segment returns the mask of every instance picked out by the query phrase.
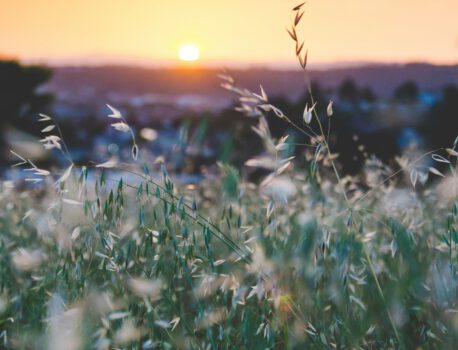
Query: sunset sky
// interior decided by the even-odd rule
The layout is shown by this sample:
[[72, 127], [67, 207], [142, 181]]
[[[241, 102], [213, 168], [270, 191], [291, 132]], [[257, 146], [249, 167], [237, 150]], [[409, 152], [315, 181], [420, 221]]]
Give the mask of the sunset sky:
[[[285, 30], [291, 20], [290, 9], [300, 1], [282, 0], [50, 0], [0, 0], [0, 55], [16, 57], [22, 60], [52, 63], [109, 63], [178, 64], [178, 51], [183, 44], [192, 43], [200, 48], [200, 64], [220, 65], [289, 64], [294, 64], [293, 45]], [[312, 63], [330, 63], [350, 61], [404, 62], [409, 61], [428, 61], [436, 63], [458, 63], [458, 0], [308, 0], [300, 35], [305, 39]]]

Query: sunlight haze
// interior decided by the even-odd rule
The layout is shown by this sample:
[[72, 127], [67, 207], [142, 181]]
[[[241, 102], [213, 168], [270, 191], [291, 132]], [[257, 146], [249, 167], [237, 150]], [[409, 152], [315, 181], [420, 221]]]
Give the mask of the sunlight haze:
[[[68, 63], [134, 63], [166, 65], [179, 63], [179, 48], [190, 42], [194, 43], [200, 48], [200, 61], [204, 64], [294, 64], [293, 45], [285, 30], [290, 25], [291, 17], [290, 10], [300, 1], [278, 0], [197, 0], [193, 1], [173, 0], [166, 1], [152, 0], [126, 1], [122, 0], [76, 1], [34, 0], [10, 1], [0, 0], [0, 55], [14, 56], [22, 60], [63, 64]], [[305, 45], [309, 50], [311, 63], [325, 63], [359, 61], [390, 62], [427, 61], [435, 63], [456, 63], [458, 59], [458, 0], [381, 0], [377, 1], [357, 0], [348, 1], [334, 0], [310, 0], [304, 7], [306, 11], [302, 21], [300, 36], [305, 39]]]

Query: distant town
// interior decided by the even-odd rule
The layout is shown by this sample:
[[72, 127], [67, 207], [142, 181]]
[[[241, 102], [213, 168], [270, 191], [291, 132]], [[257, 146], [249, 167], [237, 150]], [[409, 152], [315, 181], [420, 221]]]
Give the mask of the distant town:
[[[221, 87], [218, 76], [223, 71], [214, 69], [153, 69], [123, 66], [100, 66], [96, 67], [53, 67], [48, 81], [38, 87], [37, 92], [51, 98], [39, 111], [50, 114], [61, 123], [64, 134], [76, 160], [83, 161], [95, 153], [101, 158], [121, 151], [125, 142], [110, 126], [106, 119], [108, 103], [121, 109], [141, 140], [144, 135], [143, 143], [156, 155], [171, 154], [171, 149], [181, 136], [184, 124], [191, 136], [199, 129], [202, 145], [191, 145], [188, 150], [197, 158], [196, 164], [210, 164], [217, 161], [225, 149], [232, 149], [232, 162], [244, 159], [260, 147], [251, 135], [251, 127], [256, 122], [234, 111], [238, 104], [237, 97]], [[336, 105], [330, 133], [336, 150], [340, 153], [344, 168], [348, 171], [355, 171], [361, 166], [363, 159], [373, 155], [387, 161], [408, 147], [432, 147], [450, 142], [457, 130], [458, 110], [457, 104], [458, 66], [436, 66], [428, 64], [380, 65], [311, 70], [306, 79], [301, 71], [264, 69], [260, 68], [231, 70], [225, 72], [233, 77], [238, 85], [256, 92], [263, 86], [272, 102], [301, 123], [303, 108], [310, 100], [306, 81], [310, 82], [321, 112], [332, 99]], [[10, 123], [16, 132], [6, 132], [5, 142], [16, 147], [26, 144], [27, 134], [38, 135], [38, 124], [29, 122], [37, 115], [37, 111], [19, 117]], [[272, 116], [267, 118], [274, 134], [279, 137], [285, 133], [290, 133], [300, 140], [300, 136]], [[436, 134], [435, 126], [440, 121], [451, 135]]]

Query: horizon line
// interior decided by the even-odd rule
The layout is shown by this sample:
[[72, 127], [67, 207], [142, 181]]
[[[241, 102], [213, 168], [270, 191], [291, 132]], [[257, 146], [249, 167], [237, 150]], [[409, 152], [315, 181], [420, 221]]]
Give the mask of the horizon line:
[[[288, 62], [242, 62], [224, 61], [188, 63], [180, 62], [148, 62], [133, 60], [73, 60], [58, 60], [22, 59], [14, 57], [7, 58], [26, 64], [35, 65], [42, 65], [54, 68], [91, 68], [114, 67], [127, 67], [149, 69], [184, 69], [207, 70], [216, 69], [223, 70], [227, 69], [246, 70], [258, 69], [273, 70], [302, 70], [298, 63]], [[448, 67], [458, 66], [458, 61], [454, 62], [440, 62], [424, 60], [392, 61], [352, 60], [337, 60], [339, 61], [311, 63], [308, 64], [308, 69], [314, 70], [335, 69], [346, 69], [359, 68], [369, 66], [396, 66], [419, 65], [424, 65]]]
[[[54, 59], [43, 57], [20, 57], [20, 55], [0, 54], [0, 60], [14, 60], [25, 64], [42, 65], [59, 68], [60, 67], [104, 67], [109, 66], [136, 67], [154, 69], [177, 69], [181, 68], [204, 69], [259, 69], [282, 70], [301, 70], [300, 66], [294, 59], [268, 62], [269, 61], [226, 60], [218, 59], [207, 60], [203, 59], [196, 62], [183, 62], [178, 60], [164, 59], [152, 59], [141, 57], [135, 57], [97, 56], [63, 57]], [[309, 69], [317, 70], [328, 69], [344, 69], [370, 66], [422, 64], [437, 66], [458, 66], [458, 60], [442, 60], [440, 61], [421, 58], [413, 58], [405, 60], [387, 60], [365, 59], [347, 59], [325, 60], [308, 63]]]

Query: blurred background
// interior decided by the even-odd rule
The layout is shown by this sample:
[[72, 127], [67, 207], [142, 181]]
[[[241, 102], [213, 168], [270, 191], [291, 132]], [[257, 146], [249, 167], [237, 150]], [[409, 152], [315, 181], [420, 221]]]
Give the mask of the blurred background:
[[[123, 156], [130, 153], [129, 141], [109, 126], [107, 103], [119, 109], [133, 127], [142, 148], [152, 155], [173, 159], [178, 172], [197, 174], [221, 160], [239, 165], [263, 147], [250, 129], [258, 122], [234, 111], [238, 103], [234, 95], [221, 88], [217, 75], [223, 70], [236, 79], [238, 84], [258, 92], [261, 83], [274, 104], [300, 124], [305, 103], [310, 102], [304, 77], [294, 57], [294, 45], [286, 31], [294, 18], [290, 11], [298, 1], [268, 0], [220, 0], [170, 1], [142, 0], [131, 2], [120, 0], [78, 1], [28, 0], [18, 1], [0, 0], [0, 170], [5, 177], [14, 160], [8, 150], [13, 149], [37, 162], [57, 164], [63, 160], [56, 154], [43, 151], [37, 143], [42, 127], [37, 121], [39, 113], [50, 114], [58, 120], [73, 159], [80, 162], [105, 160], [109, 156]], [[451, 145], [458, 133], [458, 2], [454, 0], [403, 0], [366, 1], [312, 0], [307, 2], [299, 34], [309, 51], [308, 77], [322, 115], [330, 99], [335, 102], [331, 133], [332, 146], [339, 155], [345, 173], [357, 172], [365, 158], [375, 155], [386, 162], [409, 149], [428, 150]], [[290, 133], [296, 142], [307, 142], [273, 115], [268, 118], [274, 136]]]

